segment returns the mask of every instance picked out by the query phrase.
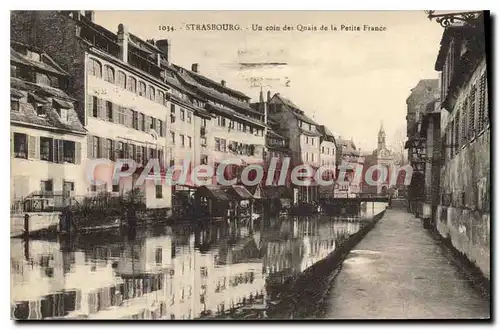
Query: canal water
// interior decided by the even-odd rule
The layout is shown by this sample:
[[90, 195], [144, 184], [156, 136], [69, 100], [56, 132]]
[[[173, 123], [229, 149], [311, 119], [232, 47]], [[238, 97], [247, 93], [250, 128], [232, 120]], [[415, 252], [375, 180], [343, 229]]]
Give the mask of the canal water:
[[385, 209], [385, 204], [377, 203], [374, 208], [370, 206], [363, 210], [360, 218], [318, 216], [300, 217], [289, 216], [253, 221], [243, 221], [205, 225], [179, 225], [138, 230], [134, 237], [112, 233], [59, 239], [52, 241], [11, 239], [11, 315], [13, 319], [46, 319], [69, 318], [102, 319], [161, 319], [270, 318], [277, 315], [274, 311], [293, 279], [330, 254], [351, 235], [359, 231], [367, 219]]

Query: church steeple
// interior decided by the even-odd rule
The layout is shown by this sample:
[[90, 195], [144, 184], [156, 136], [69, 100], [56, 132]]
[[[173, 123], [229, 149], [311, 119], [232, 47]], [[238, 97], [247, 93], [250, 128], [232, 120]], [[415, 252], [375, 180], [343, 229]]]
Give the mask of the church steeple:
[[381, 122], [380, 131], [379, 129], [378, 138], [378, 149], [381, 150], [386, 148], [386, 139], [385, 141], [386, 135], [383, 126], [383, 122]]

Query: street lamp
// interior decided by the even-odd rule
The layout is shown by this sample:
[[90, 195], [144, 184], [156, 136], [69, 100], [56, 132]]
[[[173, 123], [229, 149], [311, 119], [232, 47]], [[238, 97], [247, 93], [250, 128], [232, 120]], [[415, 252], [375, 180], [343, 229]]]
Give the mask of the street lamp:
[[434, 10], [426, 10], [424, 11], [429, 19], [430, 20], [435, 19], [441, 26], [445, 28], [450, 26], [458, 22], [462, 22], [473, 25], [477, 24], [479, 16], [484, 12], [482, 11], [474, 11], [452, 12], [438, 13]]

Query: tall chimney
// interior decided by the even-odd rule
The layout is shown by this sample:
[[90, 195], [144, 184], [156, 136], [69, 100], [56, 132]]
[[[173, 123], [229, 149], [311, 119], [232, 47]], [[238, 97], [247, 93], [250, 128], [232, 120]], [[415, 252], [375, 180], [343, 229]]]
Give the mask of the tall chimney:
[[[260, 103], [263, 107], [264, 119], [264, 123], [267, 124], [268, 120], [268, 102], [264, 101], [264, 98], [262, 89], [261, 89], [259, 97], [259, 101]], [[268, 91], [268, 98], [270, 94], [270, 91]]]
[[171, 45], [168, 39], [163, 39], [155, 41], [156, 47], [160, 49], [162, 52], [165, 59], [168, 63], [170, 63], [171, 47]]
[[196, 72], [194, 73], [198, 73], [198, 63], [193, 63], [191, 67], [191, 71]]
[[271, 98], [271, 94], [270, 89], [267, 93], [267, 102], [269, 102]]
[[221, 85], [225, 87], [226, 85], [226, 81], [225, 80], [221, 80]]
[[118, 29], [117, 37], [118, 43], [120, 47], [120, 59], [125, 62], [128, 62], [128, 48], [129, 34], [128, 30], [123, 24], [119, 24]]

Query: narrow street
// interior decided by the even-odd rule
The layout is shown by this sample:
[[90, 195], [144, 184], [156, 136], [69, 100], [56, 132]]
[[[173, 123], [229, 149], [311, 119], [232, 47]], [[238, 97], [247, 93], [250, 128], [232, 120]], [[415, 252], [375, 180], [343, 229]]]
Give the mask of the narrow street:
[[388, 211], [377, 225], [351, 252], [343, 264], [341, 271], [332, 283], [326, 301], [325, 318], [334, 319], [397, 319], [410, 318], [414, 319], [435, 318], [489, 318], [489, 300], [481, 296], [458, 269], [447, 257], [440, 245], [413, 215], [401, 210], [393, 209]]

